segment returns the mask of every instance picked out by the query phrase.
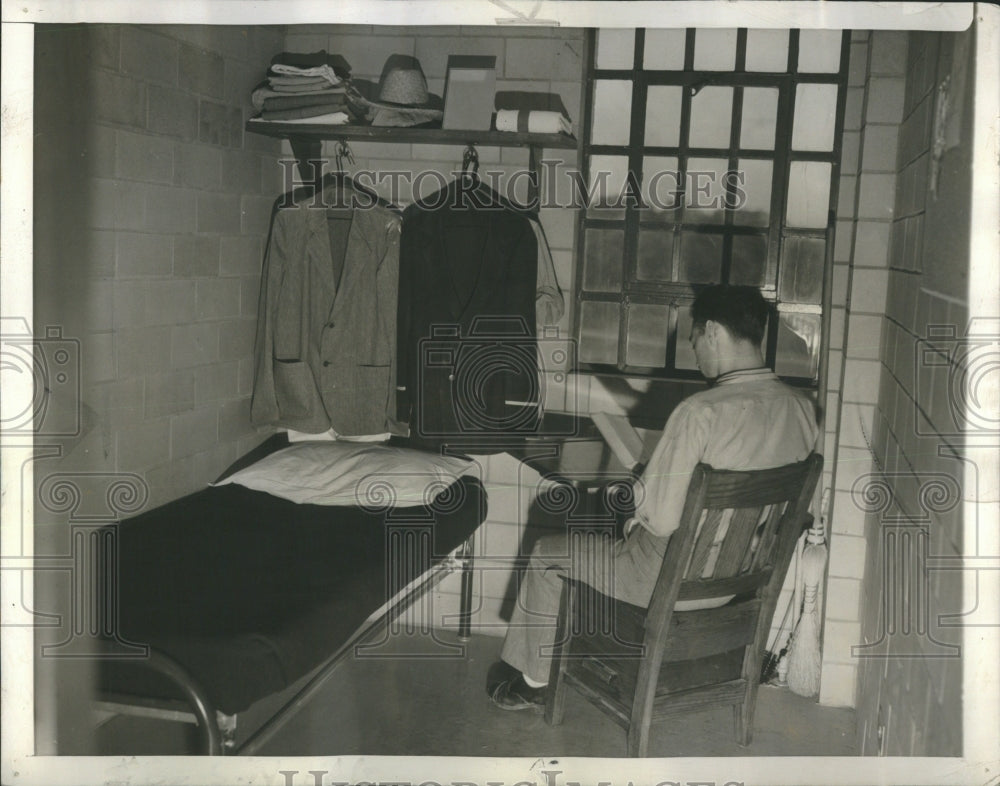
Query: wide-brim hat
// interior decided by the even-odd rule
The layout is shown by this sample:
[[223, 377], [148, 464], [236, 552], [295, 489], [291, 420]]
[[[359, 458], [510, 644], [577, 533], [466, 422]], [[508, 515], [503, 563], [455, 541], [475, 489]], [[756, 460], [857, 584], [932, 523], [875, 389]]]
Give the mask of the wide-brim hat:
[[428, 92], [426, 79], [417, 59], [406, 55], [392, 55], [387, 59], [378, 86], [368, 80], [352, 79], [347, 98], [361, 109], [374, 126], [403, 126], [416, 125], [441, 120], [443, 116], [443, 102], [441, 97]]

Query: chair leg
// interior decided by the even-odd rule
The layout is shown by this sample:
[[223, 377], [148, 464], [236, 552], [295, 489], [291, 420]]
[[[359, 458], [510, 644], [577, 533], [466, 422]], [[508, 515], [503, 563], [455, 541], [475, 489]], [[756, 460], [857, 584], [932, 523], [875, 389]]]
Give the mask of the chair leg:
[[751, 689], [740, 704], [734, 705], [735, 736], [737, 744], [743, 747], [749, 746], [752, 740], [753, 722], [756, 699], [756, 691]]
[[568, 618], [570, 606], [572, 602], [570, 587], [564, 582], [560, 598], [560, 604], [554, 650], [550, 668], [550, 677], [547, 691], [544, 717], [547, 724], [552, 725], [558, 725], [562, 723], [564, 716], [566, 687], [564, 677], [564, 670], [569, 649], [568, 634]]

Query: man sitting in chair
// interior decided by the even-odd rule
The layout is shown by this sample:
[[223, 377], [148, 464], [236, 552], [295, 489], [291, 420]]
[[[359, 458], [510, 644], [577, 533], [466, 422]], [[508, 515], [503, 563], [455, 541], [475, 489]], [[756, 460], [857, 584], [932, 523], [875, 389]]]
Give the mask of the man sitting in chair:
[[[571, 566], [611, 565], [610, 572], [573, 576], [616, 598], [645, 608], [649, 604], [670, 535], [678, 527], [691, 475], [699, 461], [718, 469], [755, 470], [772, 468], [804, 460], [814, 449], [819, 431], [812, 399], [783, 383], [764, 364], [762, 347], [769, 307], [757, 288], [717, 284], [701, 291], [693, 302], [691, 341], [700, 372], [713, 383], [710, 388], [685, 399], [673, 412], [637, 484], [635, 516], [625, 523], [624, 538], [611, 545], [611, 557], [587, 553], [601, 547], [581, 539], [570, 555], [567, 537], [559, 535], [540, 538], [533, 549], [501, 653], [502, 663], [493, 666], [487, 679], [487, 690], [494, 705], [506, 710], [543, 709], [549, 673], [562, 585], [560, 576], [569, 574]], [[727, 598], [676, 604], [678, 611], [723, 604]]]

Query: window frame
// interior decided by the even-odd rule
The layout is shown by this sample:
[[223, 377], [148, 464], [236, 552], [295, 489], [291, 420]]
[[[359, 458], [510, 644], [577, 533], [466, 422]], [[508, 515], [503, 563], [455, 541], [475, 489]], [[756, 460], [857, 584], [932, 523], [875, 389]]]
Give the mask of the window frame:
[[[702, 378], [697, 369], [677, 369], [677, 341], [688, 341], [676, 331], [679, 309], [688, 306], [703, 285], [676, 281], [641, 281], [637, 279], [639, 228], [654, 227], [673, 234], [671, 276], [679, 263], [681, 231], [717, 233], [722, 239], [721, 280], [728, 280], [733, 237], [744, 235], [767, 237], [765, 285], [760, 289], [772, 308], [764, 351], [766, 364], [773, 369], [777, 356], [778, 330], [772, 328], [782, 313], [807, 313], [820, 317], [819, 369], [813, 378], [782, 376], [790, 384], [810, 388], [820, 387], [829, 339], [829, 301], [848, 78], [850, 30], [843, 30], [838, 72], [798, 73], [799, 30], [790, 30], [785, 72], [745, 72], [747, 28], [737, 28], [735, 67], [730, 71], [694, 70], [696, 28], [685, 29], [684, 70], [646, 70], [643, 66], [646, 28], [635, 28], [632, 69], [597, 69], [597, 28], [587, 31], [581, 146], [581, 177], [589, 184], [592, 155], [627, 157], [627, 173], [638, 183], [643, 183], [642, 158], [649, 156], [677, 158], [680, 189], [684, 186], [689, 158], [727, 158], [729, 170], [737, 170], [739, 158], [773, 161], [769, 219], [766, 227], [734, 226], [732, 210], [726, 210], [722, 223], [685, 223], [683, 213], [677, 221], [642, 221], [634, 204], [626, 205], [624, 219], [589, 217], [586, 203], [580, 207], [576, 230], [577, 261], [572, 331], [582, 350], [582, 311], [584, 302], [606, 302], [618, 305], [617, 364], [577, 362], [576, 372], [685, 380]], [[791, 150], [796, 86], [807, 84], [837, 84], [833, 147], [829, 152]], [[825, 241], [820, 304], [789, 303], [780, 299], [780, 255], [785, 241], [798, 236]], [[830, 191], [826, 225], [821, 228], [786, 227], [787, 193], [792, 161], [830, 163]], [[692, 87], [733, 86], [729, 148], [701, 148], [689, 146]], [[656, 368], [626, 364], [631, 305], [666, 305], [669, 335], [666, 347], [666, 366]], [[628, 80], [632, 88], [628, 145], [592, 144], [594, 91], [597, 80]], [[585, 291], [584, 285], [587, 228], [624, 229], [621, 290], [617, 292]], [[747, 87], [778, 88], [774, 149], [740, 149], [743, 89]], [[644, 146], [648, 88], [662, 85], [681, 86], [680, 134], [677, 146]]]

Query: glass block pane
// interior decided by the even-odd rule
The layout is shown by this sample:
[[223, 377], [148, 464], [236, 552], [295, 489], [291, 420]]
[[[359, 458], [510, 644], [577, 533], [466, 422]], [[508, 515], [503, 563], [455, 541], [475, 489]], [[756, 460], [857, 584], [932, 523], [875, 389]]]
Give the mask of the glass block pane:
[[644, 69], [651, 70], [683, 70], [684, 64], [686, 37], [686, 29], [647, 29], [645, 33], [643, 64]]
[[738, 164], [735, 199], [731, 203], [734, 207], [734, 222], [741, 225], [760, 226], [768, 226], [770, 219], [770, 207], [773, 172], [773, 162], [769, 160], [741, 159]]
[[732, 116], [733, 87], [707, 86], [691, 98], [691, 117], [688, 143], [691, 148], [729, 148]]
[[647, 156], [643, 159], [642, 195], [646, 208], [640, 212], [641, 221], [674, 221], [678, 218], [679, 194], [681, 190], [681, 183], [678, 168], [678, 161], [677, 157]]
[[728, 170], [728, 159], [691, 158], [688, 162], [688, 170], [686, 174], [686, 183], [684, 221], [696, 223], [723, 223], [725, 216], [725, 196], [726, 174]]
[[632, 82], [628, 80], [596, 80], [594, 89], [593, 118], [591, 144], [627, 145], [629, 141], [632, 91]]
[[831, 171], [831, 163], [794, 161], [790, 163], [789, 184], [787, 201], [786, 224], [791, 227], [814, 228], [825, 228], [828, 223]]
[[775, 88], [748, 88], [744, 88], [740, 140], [740, 148], [773, 150], [775, 142], [776, 119], [779, 91]]
[[639, 235], [637, 261], [637, 281], [672, 281], [672, 265], [674, 233], [669, 230], [641, 229]]
[[770, 72], [785, 73], [788, 69], [789, 30], [763, 29], [748, 29], [747, 36], [745, 69], [749, 72]]
[[619, 324], [619, 305], [615, 303], [584, 301], [581, 304], [579, 361], [586, 363], [598, 363], [617, 364]]
[[826, 243], [823, 238], [804, 238], [790, 237], [783, 240], [779, 270], [779, 299], [786, 302], [816, 304], [821, 303]]
[[697, 30], [695, 40], [694, 70], [720, 71], [731, 71], [735, 69], [737, 34], [736, 29], [714, 29], [702, 28]]
[[674, 147], [680, 144], [680, 126], [682, 91], [681, 86], [669, 86], [653, 85], [648, 87], [647, 96], [644, 142], [645, 146], [665, 146]]
[[818, 151], [829, 151], [833, 150], [838, 87], [833, 84], [801, 84], [796, 87], [792, 142], [793, 150]]
[[627, 365], [661, 368], [665, 366], [670, 310], [667, 305], [633, 304], [629, 306], [626, 342], [626, 361]]
[[674, 365], [676, 369], [689, 370], [698, 370], [696, 358], [690, 342], [692, 323], [690, 307], [686, 306], [678, 306], [677, 311], [676, 346]]
[[815, 380], [818, 372], [821, 325], [821, 316], [816, 314], [782, 313], [778, 317], [778, 331], [776, 353], [775, 372], [780, 375], [805, 378]]
[[838, 73], [840, 65], [842, 36], [842, 30], [800, 30], [799, 37], [798, 71], [809, 73]]
[[767, 237], [760, 235], [735, 235], [732, 240], [731, 260], [728, 283], [740, 285], [746, 285], [762, 287], [766, 284], [767, 256]]
[[684, 282], [704, 284], [719, 283], [721, 279], [721, 272], [723, 241], [723, 235], [691, 232], [683, 232], [681, 238], [679, 279]]
[[607, 28], [598, 30], [595, 61], [597, 69], [631, 69], [634, 63], [635, 29], [621, 29]]
[[594, 155], [590, 157], [588, 186], [589, 199], [587, 217], [592, 218], [619, 220], [625, 216], [624, 205], [619, 206], [619, 199], [624, 190], [627, 178], [628, 160], [625, 156]]
[[585, 245], [583, 286], [585, 290], [597, 292], [620, 292], [622, 284], [622, 264], [624, 249], [624, 230], [588, 228], [585, 234]]

